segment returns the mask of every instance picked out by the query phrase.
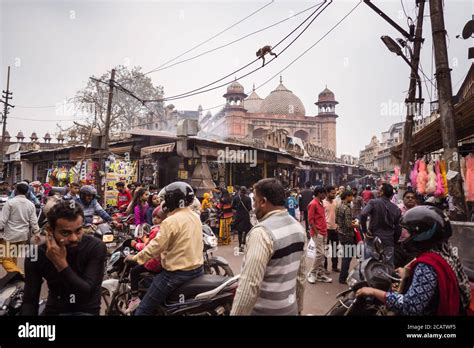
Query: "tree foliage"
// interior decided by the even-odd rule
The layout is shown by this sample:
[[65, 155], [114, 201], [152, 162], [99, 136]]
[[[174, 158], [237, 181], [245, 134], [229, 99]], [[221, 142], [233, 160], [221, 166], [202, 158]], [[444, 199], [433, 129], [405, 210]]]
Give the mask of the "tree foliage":
[[[90, 79], [85, 87], [77, 92], [73, 100], [77, 112], [83, 115], [84, 119], [68, 128], [62, 128], [58, 125], [59, 131], [66, 139], [86, 142], [93, 127], [104, 135], [109, 89], [108, 83], [112, 72], [108, 71], [96, 79], [106, 83], [99, 82]], [[110, 135], [119, 133], [136, 128], [146, 128], [150, 125], [160, 121], [164, 118], [163, 102], [152, 102], [145, 105], [141, 102], [118, 88], [114, 88], [110, 127]], [[136, 66], [130, 69], [126, 66], [120, 65], [115, 68], [115, 81], [138, 97], [143, 100], [155, 100], [163, 97], [164, 91], [163, 86], [154, 86], [150, 77], [143, 74], [141, 67]]]

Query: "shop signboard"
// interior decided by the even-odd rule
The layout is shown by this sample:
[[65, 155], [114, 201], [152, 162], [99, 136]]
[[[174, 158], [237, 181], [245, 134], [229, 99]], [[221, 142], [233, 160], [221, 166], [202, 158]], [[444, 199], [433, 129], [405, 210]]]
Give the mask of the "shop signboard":
[[137, 161], [113, 160], [115, 161], [109, 161], [107, 167], [107, 172], [105, 178], [105, 198], [106, 206], [108, 207], [117, 205], [117, 198], [118, 192], [116, 189], [116, 184], [119, 182], [123, 182], [127, 185], [133, 182], [137, 182]]

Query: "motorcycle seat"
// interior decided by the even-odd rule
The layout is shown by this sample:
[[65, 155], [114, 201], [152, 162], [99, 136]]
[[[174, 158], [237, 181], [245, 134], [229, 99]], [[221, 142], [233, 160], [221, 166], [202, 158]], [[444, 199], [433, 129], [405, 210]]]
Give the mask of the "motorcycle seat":
[[214, 289], [229, 279], [229, 277], [216, 275], [211, 275], [205, 274], [190, 281], [184, 284], [177, 289], [169, 295], [167, 301], [179, 301], [184, 297], [185, 301], [186, 300], [193, 298], [198, 294]]

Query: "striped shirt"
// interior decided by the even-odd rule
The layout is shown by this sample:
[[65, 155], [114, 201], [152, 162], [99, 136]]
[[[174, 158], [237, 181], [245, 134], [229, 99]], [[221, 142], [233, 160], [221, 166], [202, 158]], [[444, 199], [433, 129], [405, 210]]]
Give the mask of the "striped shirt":
[[[239, 284], [233, 304], [231, 315], [250, 315], [254, 313], [257, 301], [263, 301], [260, 297], [261, 292], [265, 290], [262, 287], [265, 282], [264, 279], [267, 275], [267, 268], [275, 252], [275, 243], [269, 233], [262, 226], [256, 226], [247, 237], [246, 245], [245, 258], [239, 281]], [[303, 302], [304, 286], [306, 278], [305, 266], [306, 258], [306, 242], [305, 244], [301, 259], [297, 261], [298, 265], [296, 279], [296, 300], [298, 312], [301, 312], [303, 308]], [[258, 222], [262, 222], [275, 214], [287, 213], [285, 209], [269, 212]], [[284, 274], [274, 274], [278, 276], [284, 276]]]

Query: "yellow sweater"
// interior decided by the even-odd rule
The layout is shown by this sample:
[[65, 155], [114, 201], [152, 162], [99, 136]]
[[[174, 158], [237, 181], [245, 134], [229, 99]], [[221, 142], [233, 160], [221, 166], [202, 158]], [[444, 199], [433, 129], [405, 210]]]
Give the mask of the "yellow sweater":
[[161, 223], [160, 232], [141, 252], [134, 256], [134, 260], [140, 264], [143, 264], [151, 259], [161, 255], [161, 263], [163, 268], [168, 271], [187, 270], [195, 269], [203, 264], [203, 254], [202, 225], [198, 216], [191, 211], [190, 207], [176, 209]]

